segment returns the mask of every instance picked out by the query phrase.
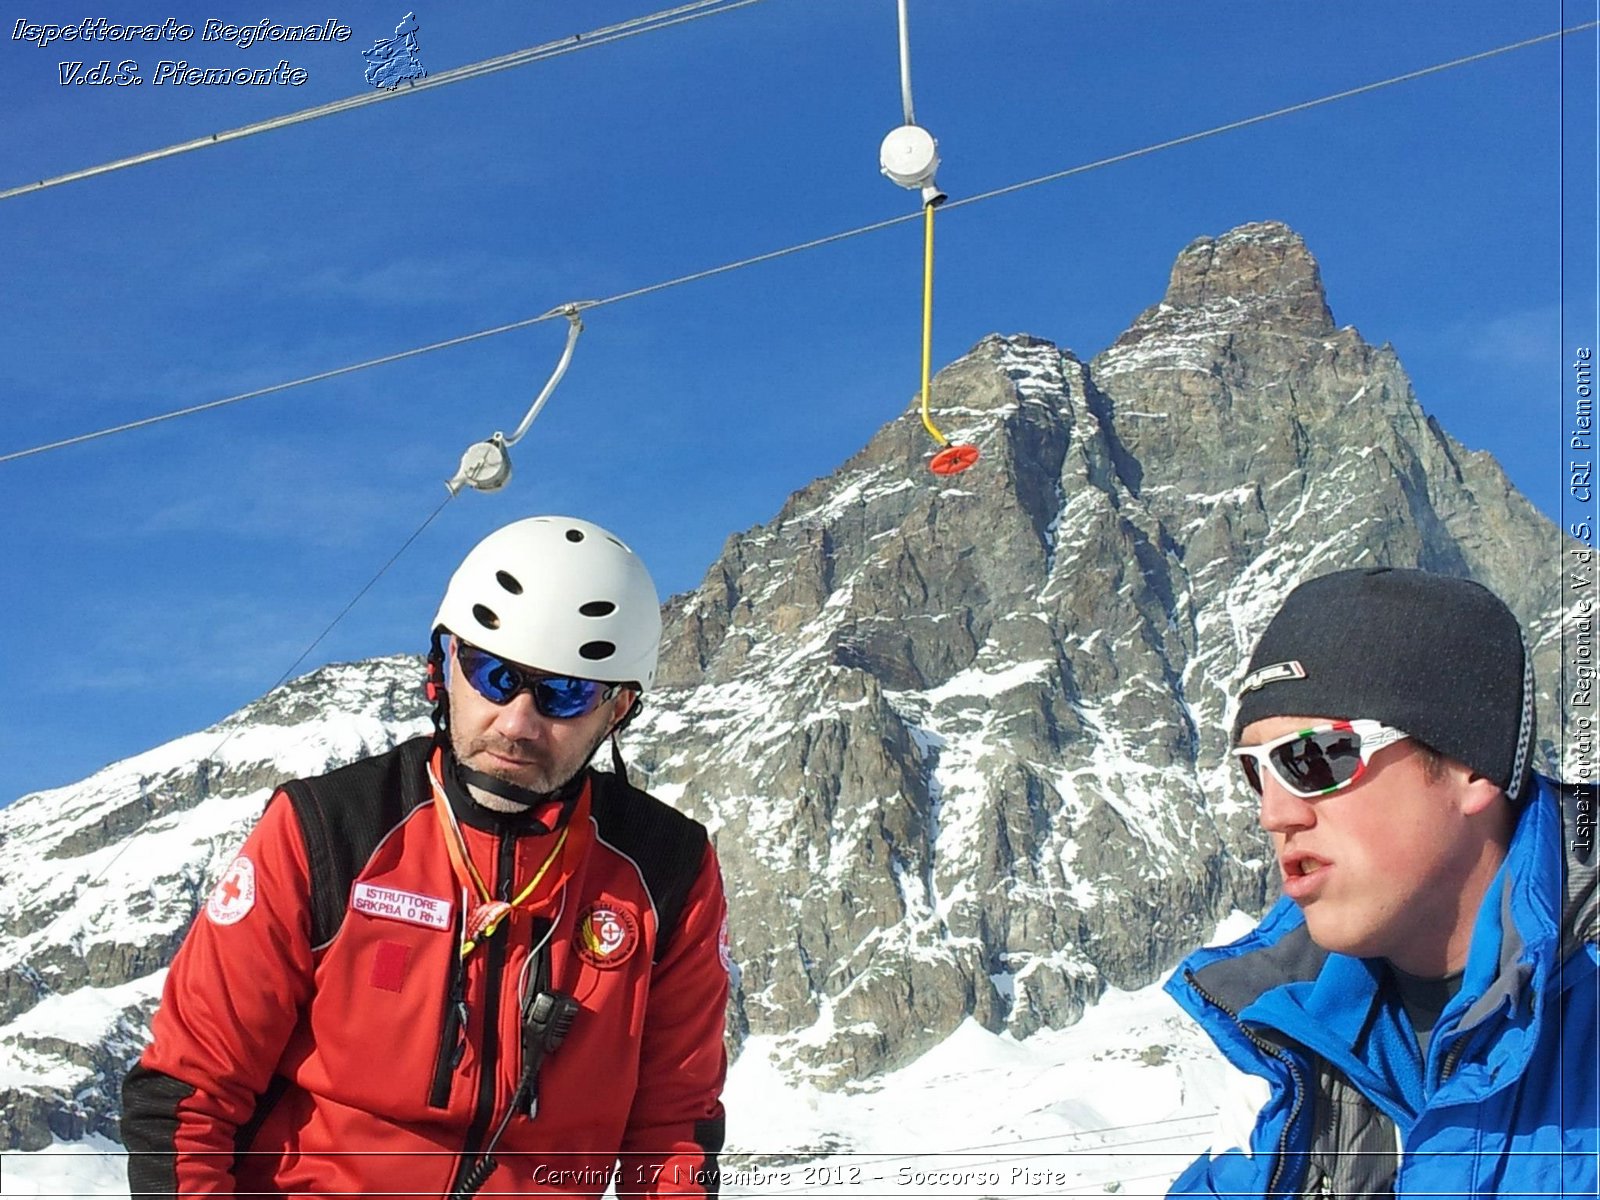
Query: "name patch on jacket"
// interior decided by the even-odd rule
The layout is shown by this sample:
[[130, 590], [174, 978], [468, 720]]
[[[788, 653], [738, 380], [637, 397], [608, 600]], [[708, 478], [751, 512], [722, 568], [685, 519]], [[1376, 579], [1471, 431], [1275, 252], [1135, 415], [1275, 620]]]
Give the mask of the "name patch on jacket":
[[605, 903], [591, 904], [579, 917], [574, 935], [574, 946], [579, 957], [588, 964], [602, 969], [616, 967], [628, 959], [637, 947], [639, 940], [638, 922], [634, 914], [623, 908]]
[[390, 919], [441, 930], [451, 928], [452, 903], [447, 900], [357, 881], [352, 888], [351, 909], [371, 916]]

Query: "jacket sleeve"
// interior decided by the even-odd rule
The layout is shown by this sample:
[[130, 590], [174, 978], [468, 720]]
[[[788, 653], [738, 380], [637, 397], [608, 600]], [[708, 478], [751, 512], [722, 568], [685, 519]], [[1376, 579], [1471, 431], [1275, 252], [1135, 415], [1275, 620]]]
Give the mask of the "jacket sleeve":
[[1181, 1173], [1168, 1190], [1169, 1197], [1263, 1197], [1275, 1157], [1278, 1132], [1286, 1115], [1279, 1111], [1283, 1105], [1266, 1080], [1228, 1067], [1220, 1079], [1212, 1081], [1209, 1093], [1216, 1101], [1216, 1113], [1209, 1149]]
[[1187, 1168], [1172, 1185], [1167, 1194], [1171, 1197], [1264, 1197], [1266, 1183], [1256, 1165], [1241, 1152], [1236, 1150], [1218, 1155], [1204, 1154]]
[[720, 1098], [727, 1067], [724, 1032], [731, 966], [727, 941], [726, 902], [715, 852], [708, 843], [696, 880], [689, 892], [666, 955], [654, 967], [642, 1041], [637, 1089], [622, 1143], [618, 1195], [634, 1197], [700, 1197], [718, 1194], [717, 1156], [724, 1140], [724, 1113]]
[[152, 1025], [153, 1039], [123, 1084], [122, 1136], [129, 1154], [129, 1181], [132, 1195], [234, 1195], [233, 1167], [239, 1131], [254, 1116], [311, 990], [313, 963], [310, 946], [309, 875], [303, 840], [287, 796], [278, 793], [194, 921], [171, 966]]

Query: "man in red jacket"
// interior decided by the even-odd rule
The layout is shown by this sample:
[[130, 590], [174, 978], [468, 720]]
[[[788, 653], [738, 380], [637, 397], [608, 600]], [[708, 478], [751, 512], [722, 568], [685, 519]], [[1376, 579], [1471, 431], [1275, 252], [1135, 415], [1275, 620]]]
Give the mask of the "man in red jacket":
[[451, 580], [434, 624], [428, 674], [437, 731], [324, 776], [284, 784], [205, 904], [171, 967], [148, 1047], [125, 1083], [122, 1127], [133, 1195], [555, 1195], [703, 1196], [716, 1194], [723, 1130], [724, 1014], [731, 968], [721, 876], [705, 828], [634, 788], [617, 772], [590, 771], [591, 756], [631, 718], [654, 676], [660, 633], [658, 597], [643, 563], [606, 530], [574, 518], [536, 516], [495, 531], [469, 554]]

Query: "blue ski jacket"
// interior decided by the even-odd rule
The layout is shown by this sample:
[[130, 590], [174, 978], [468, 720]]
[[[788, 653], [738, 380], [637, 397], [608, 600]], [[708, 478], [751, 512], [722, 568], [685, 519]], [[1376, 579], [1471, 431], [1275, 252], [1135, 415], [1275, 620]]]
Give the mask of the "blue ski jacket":
[[1600, 1127], [1600, 958], [1596, 944], [1595, 788], [1560, 786], [1542, 777], [1519, 821], [1509, 851], [1478, 912], [1460, 991], [1438, 1017], [1424, 1062], [1403, 1012], [1383, 986], [1383, 963], [1323, 951], [1311, 941], [1297, 905], [1281, 898], [1252, 933], [1230, 945], [1199, 950], [1182, 963], [1167, 984], [1167, 991], [1201, 1024], [1232, 1064], [1270, 1083], [1270, 1097], [1257, 1117], [1247, 1145], [1201, 1156], [1175, 1181], [1169, 1195], [1238, 1197], [1344, 1195], [1525, 1196], [1596, 1195]]

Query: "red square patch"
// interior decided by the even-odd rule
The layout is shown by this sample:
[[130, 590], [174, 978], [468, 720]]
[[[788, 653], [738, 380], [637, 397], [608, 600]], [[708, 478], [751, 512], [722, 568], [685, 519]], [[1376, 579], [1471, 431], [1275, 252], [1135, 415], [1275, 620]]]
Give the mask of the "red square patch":
[[372, 986], [394, 992], [401, 992], [404, 980], [410, 951], [410, 947], [395, 942], [383, 941], [378, 944], [371, 973]]

